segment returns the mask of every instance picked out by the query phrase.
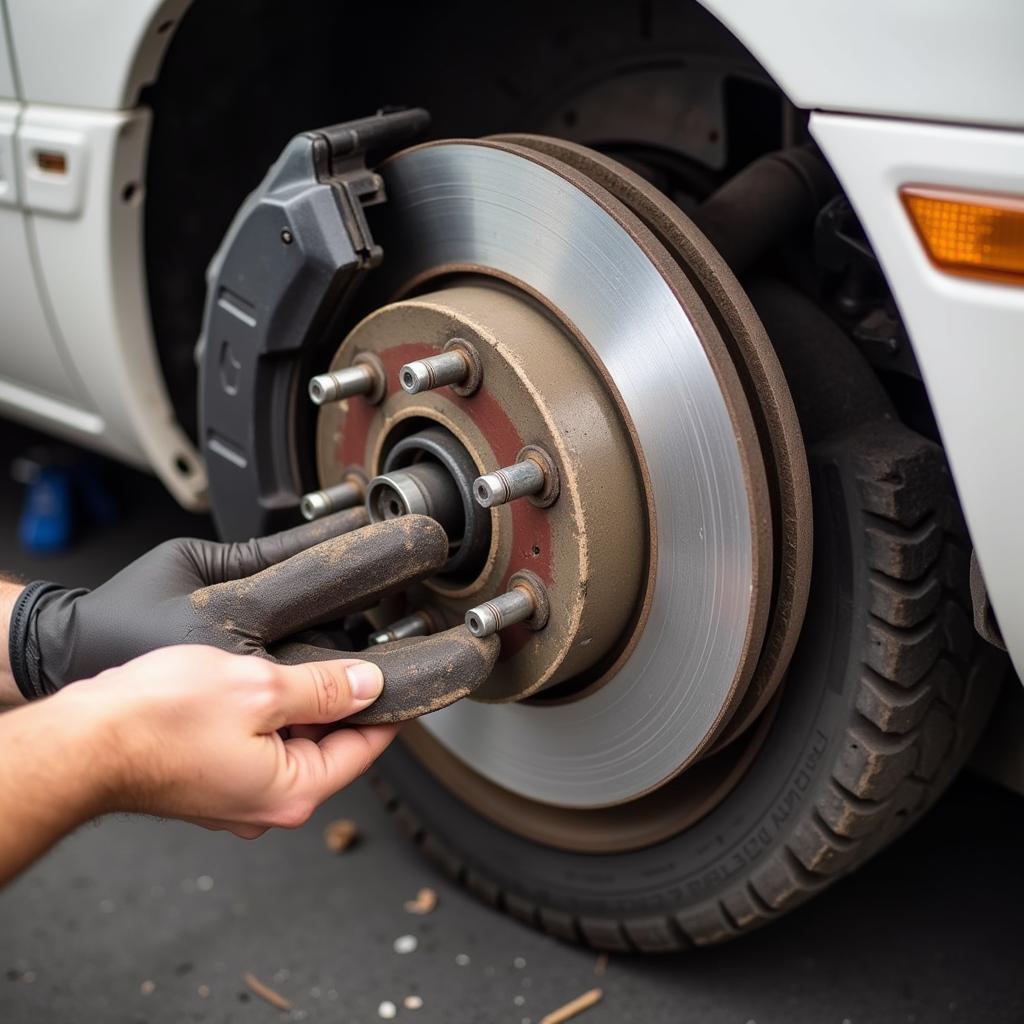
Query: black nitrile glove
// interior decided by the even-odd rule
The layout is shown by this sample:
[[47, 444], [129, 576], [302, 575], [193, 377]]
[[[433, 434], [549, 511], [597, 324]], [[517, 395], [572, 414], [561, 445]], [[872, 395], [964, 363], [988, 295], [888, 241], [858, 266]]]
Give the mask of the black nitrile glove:
[[[438, 570], [448, 557], [448, 539], [439, 524], [424, 516], [408, 516], [368, 526], [364, 508], [341, 512], [275, 535], [230, 545], [192, 538], [164, 542], [94, 590], [69, 590], [47, 582], [29, 583], [12, 608], [9, 645], [10, 661], [17, 686], [27, 699], [38, 698], [155, 649], [176, 644], [206, 644], [235, 654], [255, 654], [287, 662], [355, 657], [379, 664], [385, 675], [385, 690], [376, 703], [353, 719], [363, 723], [402, 720], [444, 705], [471, 691], [487, 677], [497, 656], [498, 642], [478, 641], [463, 626], [414, 642], [415, 658], [408, 645], [386, 645], [377, 650], [352, 654], [284, 641], [307, 629], [377, 603], [383, 597]], [[436, 677], [447, 677], [442, 687]]]

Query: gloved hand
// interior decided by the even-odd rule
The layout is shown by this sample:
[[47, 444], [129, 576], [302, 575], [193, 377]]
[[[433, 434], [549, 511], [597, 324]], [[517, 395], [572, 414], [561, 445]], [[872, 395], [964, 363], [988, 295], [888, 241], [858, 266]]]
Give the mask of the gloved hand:
[[[38, 698], [155, 649], [178, 644], [204, 644], [237, 654], [253, 654], [288, 663], [345, 658], [356, 655], [297, 643], [280, 643], [304, 630], [368, 606], [441, 568], [448, 556], [448, 539], [438, 523], [424, 516], [408, 516], [366, 527], [366, 510], [358, 507], [268, 537], [232, 544], [182, 538], [161, 544], [93, 591], [68, 589], [42, 581], [27, 585], [11, 611], [10, 662], [19, 689], [27, 699]], [[380, 665], [385, 677], [384, 693], [373, 706], [346, 720], [359, 724], [400, 721], [440, 707], [471, 691], [489, 675], [499, 650], [496, 637], [480, 641], [461, 626], [433, 636], [358, 653], [358, 658]]]

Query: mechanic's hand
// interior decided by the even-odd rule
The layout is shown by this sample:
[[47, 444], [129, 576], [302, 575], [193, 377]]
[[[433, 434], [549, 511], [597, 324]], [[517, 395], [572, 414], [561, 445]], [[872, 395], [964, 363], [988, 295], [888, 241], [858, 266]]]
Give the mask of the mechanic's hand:
[[372, 605], [383, 596], [439, 568], [447, 557], [448, 541], [439, 524], [423, 517], [411, 517], [366, 527], [366, 509], [357, 507], [272, 536], [233, 545], [195, 539], [177, 539], [161, 544], [95, 590], [69, 590], [43, 581], [27, 585], [12, 610], [10, 636], [11, 667], [20, 690], [29, 699], [51, 693], [74, 680], [87, 678], [157, 648], [184, 643], [206, 644], [234, 653], [265, 653], [266, 646], [320, 623], [337, 619], [351, 610]]
[[186, 642], [203, 643], [240, 653], [256, 650], [260, 645], [247, 636], [250, 616], [261, 620], [279, 609], [284, 599], [274, 600], [273, 588], [264, 587], [247, 602], [210, 601], [210, 586], [245, 579], [317, 544], [366, 525], [366, 509], [356, 508], [271, 536], [236, 544], [224, 544], [187, 537], [162, 543], [95, 590], [67, 589], [41, 580], [27, 585], [11, 612], [10, 645], [11, 665], [18, 687], [28, 699], [52, 693], [70, 682], [89, 677], [157, 648]]
[[[94, 591], [66, 590], [44, 582], [28, 585], [11, 612], [10, 661], [15, 680], [26, 699], [45, 695], [155, 649], [178, 644], [200, 644], [293, 664], [345, 658], [345, 652], [295, 642], [301, 632], [377, 603], [387, 595], [442, 568], [450, 549], [444, 529], [433, 519], [412, 515], [366, 526], [366, 511], [359, 507], [279, 534], [237, 545], [181, 539], [160, 545]], [[496, 636], [477, 640], [461, 625], [433, 636], [384, 645], [359, 656], [381, 667], [387, 684], [380, 700], [357, 715], [362, 724], [405, 720], [449, 704], [479, 686], [490, 675], [501, 644]]]
[[270, 827], [292, 828], [302, 824], [321, 802], [359, 777], [384, 750], [396, 732], [392, 725], [330, 730], [326, 726], [372, 704], [384, 685], [380, 670], [368, 663], [350, 660], [323, 661], [314, 665], [283, 666], [262, 658], [234, 656], [208, 647], [186, 645], [152, 652], [59, 694], [51, 707], [103, 741], [108, 808], [185, 819], [252, 838]]

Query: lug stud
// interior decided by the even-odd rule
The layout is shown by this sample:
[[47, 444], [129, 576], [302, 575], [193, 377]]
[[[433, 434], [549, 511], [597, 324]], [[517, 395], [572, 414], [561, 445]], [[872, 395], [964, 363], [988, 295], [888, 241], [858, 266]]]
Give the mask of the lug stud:
[[475, 636], [481, 638], [490, 636], [508, 626], [525, 621], [533, 616], [535, 609], [535, 602], [530, 592], [524, 588], [512, 588], [505, 593], [471, 609], [466, 614], [465, 623], [470, 632]]
[[374, 383], [371, 371], [365, 366], [353, 366], [345, 369], [314, 376], [309, 382], [308, 389], [310, 398], [315, 405], [320, 405], [368, 393], [373, 389]]
[[512, 575], [508, 591], [470, 609], [465, 616], [465, 624], [471, 634], [479, 638], [488, 637], [509, 626], [519, 623], [525, 623], [534, 630], [539, 630], [546, 625], [549, 613], [549, 603], [543, 583], [532, 572], [522, 571]]
[[424, 612], [418, 612], [411, 615], [398, 619], [385, 628], [369, 635], [368, 643], [371, 647], [403, 639], [428, 635], [434, 630], [430, 617]]
[[448, 385], [457, 385], [466, 381], [472, 370], [469, 359], [459, 348], [453, 348], [444, 352], [405, 364], [400, 370], [399, 381], [403, 390], [412, 395], [439, 388]]
[[503, 505], [522, 497], [532, 497], [536, 505], [547, 506], [554, 502], [558, 492], [558, 477], [556, 468], [550, 457], [539, 446], [531, 445], [521, 451], [516, 463], [476, 478], [473, 487], [474, 498], [482, 508], [491, 508]]
[[305, 519], [311, 521], [335, 512], [350, 508], [360, 503], [363, 499], [365, 490], [362, 482], [350, 477], [344, 482], [329, 488], [304, 494], [300, 502], [300, 511]]
[[380, 401], [384, 397], [385, 385], [383, 369], [378, 358], [368, 353], [358, 355], [351, 365], [343, 369], [314, 376], [309, 382], [308, 389], [310, 400], [318, 406], [362, 395], [372, 402]]
[[473, 486], [473, 493], [477, 503], [486, 509], [502, 505], [521, 497], [537, 494], [545, 488], [545, 474], [539, 464], [527, 458], [511, 466], [500, 469], [477, 478]]

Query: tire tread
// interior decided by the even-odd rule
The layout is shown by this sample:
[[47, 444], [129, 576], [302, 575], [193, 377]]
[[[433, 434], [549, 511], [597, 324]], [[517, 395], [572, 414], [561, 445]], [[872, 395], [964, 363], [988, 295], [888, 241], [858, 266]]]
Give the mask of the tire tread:
[[[536, 907], [463, 871], [465, 885], [486, 901], [553, 934], [611, 952], [676, 951], [733, 938], [767, 922], [866, 861], [928, 808], [952, 779], [980, 732], [995, 695], [999, 655], [974, 634], [969, 614], [965, 569], [968, 543], [941, 447], [887, 417], [856, 427], [843, 439], [856, 476], [868, 562], [869, 614], [862, 667], [848, 725], [827, 783], [789, 837], [723, 893], [675, 915], [613, 918], [572, 915], [549, 907]], [[390, 786], [382, 794], [406, 831], [422, 834], [422, 825], [408, 813]], [[450, 859], [433, 852], [451, 875]]]

